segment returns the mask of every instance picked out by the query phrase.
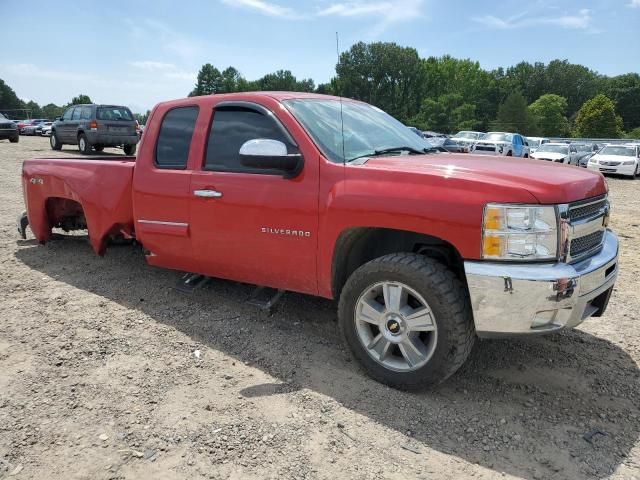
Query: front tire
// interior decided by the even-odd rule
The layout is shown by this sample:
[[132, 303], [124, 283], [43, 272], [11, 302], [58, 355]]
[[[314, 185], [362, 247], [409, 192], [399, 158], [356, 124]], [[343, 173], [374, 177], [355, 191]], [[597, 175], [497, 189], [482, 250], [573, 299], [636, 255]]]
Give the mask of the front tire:
[[94, 145], [94, 147], [93, 147], [96, 152], [102, 152], [104, 150], [104, 146], [102, 145]]
[[128, 156], [131, 156], [135, 154], [136, 150], [136, 145], [124, 145], [123, 148], [124, 154]]
[[52, 150], [56, 150], [58, 151], [62, 149], [62, 143], [60, 142], [56, 132], [52, 131], [50, 138], [50, 145], [52, 149]]
[[465, 287], [450, 269], [436, 261], [418, 254], [396, 253], [375, 259], [358, 268], [348, 280], [341, 293], [339, 308], [339, 324], [345, 342], [355, 357], [375, 380], [396, 388], [412, 390], [439, 384], [448, 378], [465, 362], [474, 344], [475, 334], [469, 298]]
[[80, 153], [84, 155], [88, 155], [91, 153], [91, 149], [92, 147], [88, 141], [86, 135], [82, 132], [78, 137], [78, 146]]
[[10, 143], [18, 143], [19, 141], [19, 136], [17, 135], [9, 138]]

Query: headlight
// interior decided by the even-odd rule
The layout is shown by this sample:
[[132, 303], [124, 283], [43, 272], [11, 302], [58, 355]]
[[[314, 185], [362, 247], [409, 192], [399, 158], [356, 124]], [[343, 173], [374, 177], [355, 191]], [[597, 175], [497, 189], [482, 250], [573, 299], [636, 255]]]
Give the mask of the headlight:
[[595, 163], [597, 163], [597, 159], [596, 159], [592, 157], [589, 158], [589, 163], [597, 164]]
[[482, 258], [487, 259], [512, 260], [550, 260], [557, 258], [557, 246], [558, 242], [556, 209], [552, 206], [487, 204], [484, 211], [482, 247]]
[[624, 160], [623, 165], [634, 165], [635, 163], [635, 161], [625, 161]]

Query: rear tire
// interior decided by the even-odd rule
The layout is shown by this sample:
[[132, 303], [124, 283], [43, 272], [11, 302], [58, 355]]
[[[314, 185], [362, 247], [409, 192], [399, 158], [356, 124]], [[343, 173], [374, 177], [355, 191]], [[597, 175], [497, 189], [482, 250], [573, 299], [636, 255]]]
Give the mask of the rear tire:
[[136, 145], [124, 145], [123, 148], [124, 154], [128, 156], [131, 156], [135, 154], [136, 150]]
[[475, 332], [469, 297], [465, 287], [450, 269], [433, 259], [412, 253], [397, 253], [375, 259], [358, 268], [347, 281], [341, 293], [339, 307], [339, 325], [345, 342], [357, 360], [375, 380], [396, 388], [411, 390], [420, 389], [441, 383], [458, 370], [468, 357], [475, 340]]
[[80, 153], [84, 155], [88, 155], [91, 153], [91, 149], [92, 147], [88, 141], [86, 135], [82, 132], [78, 137], [78, 146]]
[[508, 151], [506, 155], [507, 156], [513, 156], [512, 151]]
[[56, 132], [52, 131], [50, 138], [50, 145], [52, 149], [52, 150], [56, 150], [58, 151], [62, 149], [63, 144], [60, 142]]
[[19, 136], [17, 135], [13, 137], [10, 137], [9, 139], [10, 143], [18, 143], [19, 141]]
[[98, 152], [102, 152], [104, 150], [104, 146], [100, 145], [94, 145], [94, 150]]

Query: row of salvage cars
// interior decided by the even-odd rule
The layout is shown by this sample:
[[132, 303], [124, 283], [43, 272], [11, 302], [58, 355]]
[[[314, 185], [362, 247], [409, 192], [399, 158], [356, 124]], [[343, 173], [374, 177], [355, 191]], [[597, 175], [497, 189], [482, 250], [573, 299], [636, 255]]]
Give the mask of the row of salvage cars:
[[616, 144], [600, 144], [588, 142], [552, 142], [549, 138], [533, 137], [526, 137], [517, 133], [497, 132], [486, 133], [471, 131], [461, 131], [442, 143], [442, 148], [452, 153], [466, 153], [520, 157], [578, 166], [606, 173], [623, 175], [634, 178], [640, 174], [640, 143]]

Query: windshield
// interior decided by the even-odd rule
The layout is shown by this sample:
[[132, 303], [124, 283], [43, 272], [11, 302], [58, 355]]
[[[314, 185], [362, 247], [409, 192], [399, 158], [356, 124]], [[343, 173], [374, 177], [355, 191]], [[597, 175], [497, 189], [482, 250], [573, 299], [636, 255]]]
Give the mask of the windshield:
[[589, 145], [583, 145], [577, 144], [573, 146], [577, 149], [578, 152], [590, 152], [592, 151], [592, 147]]
[[477, 134], [473, 132], [469, 132], [461, 131], [454, 135], [453, 138], [460, 138], [471, 139], [475, 139], [477, 138]]
[[[431, 144], [421, 138], [403, 124], [381, 110], [368, 104], [349, 101], [342, 101], [342, 124], [341, 117], [341, 104], [340, 100], [324, 99], [295, 99], [283, 101], [284, 104], [310, 135], [318, 147], [329, 160], [337, 163], [348, 162], [360, 157], [374, 155], [378, 151], [400, 147], [405, 147], [418, 151], [432, 148]], [[344, 130], [344, 142], [342, 135]]]
[[528, 140], [527, 138], [527, 142], [529, 146], [529, 147], [538, 148], [540, 145], [540, 140], [537, 140], [529, 138]]
[[1, 112], [0, 114], [0, 119], [7, 119]]
[[493, 132], [489, 132], [482, 140], [497, 141], [511, 142], [512, 138], [511, 134]]
[[102, 107], [98, 108], [97, 113], [97, 119], [102, 120], [115, 120], [132, 121], [133, 117], [131, 113], [128, 108], [124, 107], [112, 106], [114, 107]]
[[550, 152], [564, 154], [568, 154], [569, 152], [569, 147], [566, 145], [543, 144], [537, 151], [539, 153], [546, 152]]
[[615, 146], [606, 146], [598, 153], [601, 155], [607, 155], [624, 156], [631, 157], [635, 156], [635, 152], [633, 147]]

